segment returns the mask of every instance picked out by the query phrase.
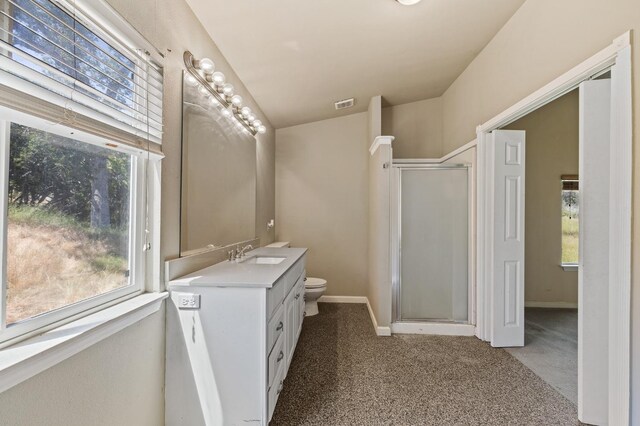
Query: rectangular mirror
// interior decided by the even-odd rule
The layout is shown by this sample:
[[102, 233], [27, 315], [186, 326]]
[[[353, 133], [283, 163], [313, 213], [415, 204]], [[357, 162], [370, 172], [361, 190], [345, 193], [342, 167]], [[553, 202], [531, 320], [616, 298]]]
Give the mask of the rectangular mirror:
[[220, 104], [204, 91], [199, 89], [199, 83], [191, 84], [187, 82], [185, 70], [183, 77], [182, 177], [181, 184], [181, 256], [187, 255], [255, 238], [256, 186], [256, 140], [244, 127], [238, 126], [236, 118], [223, 116]]

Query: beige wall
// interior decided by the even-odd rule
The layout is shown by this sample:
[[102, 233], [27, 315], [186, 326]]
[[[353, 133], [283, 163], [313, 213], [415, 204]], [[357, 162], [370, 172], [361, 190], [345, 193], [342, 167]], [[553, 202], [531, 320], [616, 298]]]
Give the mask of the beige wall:
[[[528, 0], [443, 95], [443, 122], [444, 152], [449, 151], [475, 138], [475, 127], [479, 125], [612, 43], [612, 40], [628, 30], [633, 29], [633, 63], [634, 87], [633, 91], [634, 123], [634, 171], [640, 162], [640, 85], [637, 80], [640, 75], [640, 9], [637, 0], [614, 0], [610, 1], [594, 0]], [[640, 424], [640, 341], [640, 214], [636, 214], [640, 206], [640, 173], [634, 173], [634, 212], [632, 305], [633, 385], [633, 424]]]
[[0, 394], [0, 423], [4, 426], [24, 425], [35, 426], [106, 426], [121, 425], [156, 426], [164, 424], [164, 326], [165, 316], [163, 307], [160, 311], [22, 383]]
[[[45, 425], [161, 425], [164, 418], [164, 313], [149, 318], [88, 349], [0, 395], [0, 422], [4, 425], [40, 424]], [[214, 60], [218, 69], [224, 72], [248, 105], [257, 113], [268, 128], [267, 133], [259, 136], [257, 144], [257, 196], [256, 231], [263, 245], [273, 240], [274, 230], [267, 231], [266, 222], [275, 216], [275, 132], [184, 0], [108, 0], [141, 34], [166, 55], [164, 67], [164, 123], [163, 150], [167, 158], [163, 159], [162, 182], [162, 211], [161, 251], [162, 259], [179, 256], [180, 184], [183, 52], [188, 49], [198, 57], [208, 56]]]
[[526, 244], [525, 251], [525, 301], [530, 302], [578, 304], [578, 271], [565, 271], [560, 267], [561, 253], [561, 217], [560, 176], [564, 174], [578, 174], [579, 157], [578, 153], [579, 139], [578, 131], [579, 113], [579, 91], [574, 91], [535, 111], [509, 125], [505, 129], [526, 131], [526, 184], [525, 223]]
[[292, 242], [292, 246], [309, 247], [307, 275], [328, 280], [327, 295], [366, 296], [367, 278], [368, 188], [366, 144], [367, 136], [367, 113], [359, 113], [353, 115], [281, 129], [276, 131], [276, 204], [277, 240]]
[[393, 158], [440, 158], [444, 153], [442, 147], [442, 98], [435, 98], [394, 106], [382, 108], [382, 135], [394, 135], [393, 150]]

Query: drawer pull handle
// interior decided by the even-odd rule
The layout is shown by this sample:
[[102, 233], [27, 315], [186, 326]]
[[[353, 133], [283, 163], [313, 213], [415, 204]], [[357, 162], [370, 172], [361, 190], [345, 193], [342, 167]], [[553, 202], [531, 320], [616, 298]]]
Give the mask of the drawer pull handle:
[[278, 363], [284, 358], [284, 354], [281, 350], [277, 358], [276, 362]]
[[276, 328], [276, 331], [279, 331], [283, 329], [283, 323], [281, 320]]
[[295, 299], [297, 300], [300, 296], [299, 292], [298, 294], [295, 295]]

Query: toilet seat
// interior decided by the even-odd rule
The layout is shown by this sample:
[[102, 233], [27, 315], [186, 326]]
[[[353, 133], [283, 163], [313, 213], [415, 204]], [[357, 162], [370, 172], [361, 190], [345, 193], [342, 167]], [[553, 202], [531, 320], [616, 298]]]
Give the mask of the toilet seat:
[[305, 281], [305, 288], [308, 289], [312, 289], [326, 287], [327, 281], [323, 279], [319, 278], [307, 277]]

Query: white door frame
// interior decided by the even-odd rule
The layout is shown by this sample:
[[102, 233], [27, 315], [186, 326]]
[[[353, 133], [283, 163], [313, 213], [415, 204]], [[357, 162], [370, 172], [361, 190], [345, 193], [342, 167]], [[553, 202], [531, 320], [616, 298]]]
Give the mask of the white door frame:
[[615, 113], [612, 123], [611, 155], [610, 244], [609, 363], [609, 425], [628, 425], [630, 412], [630, 330], [631, 260], [632, 128], [631, 87], [631, 42], [630, 31], [614, 40], [612, 44], [577, 66], [483, 124], [477, 127], [478, 154], [477, 267], [477, 319], [476, 336], [485, 341], [491, 341], [492, 301], [494, 278], [491, 236], [494, 228], [493, 195], [493, 154], [488, 147], [490, 132], [506, 125], [573, 90], [582, 82], [591, 78], [616, 65], [617, 71], [612, 77], [612, 109]]

